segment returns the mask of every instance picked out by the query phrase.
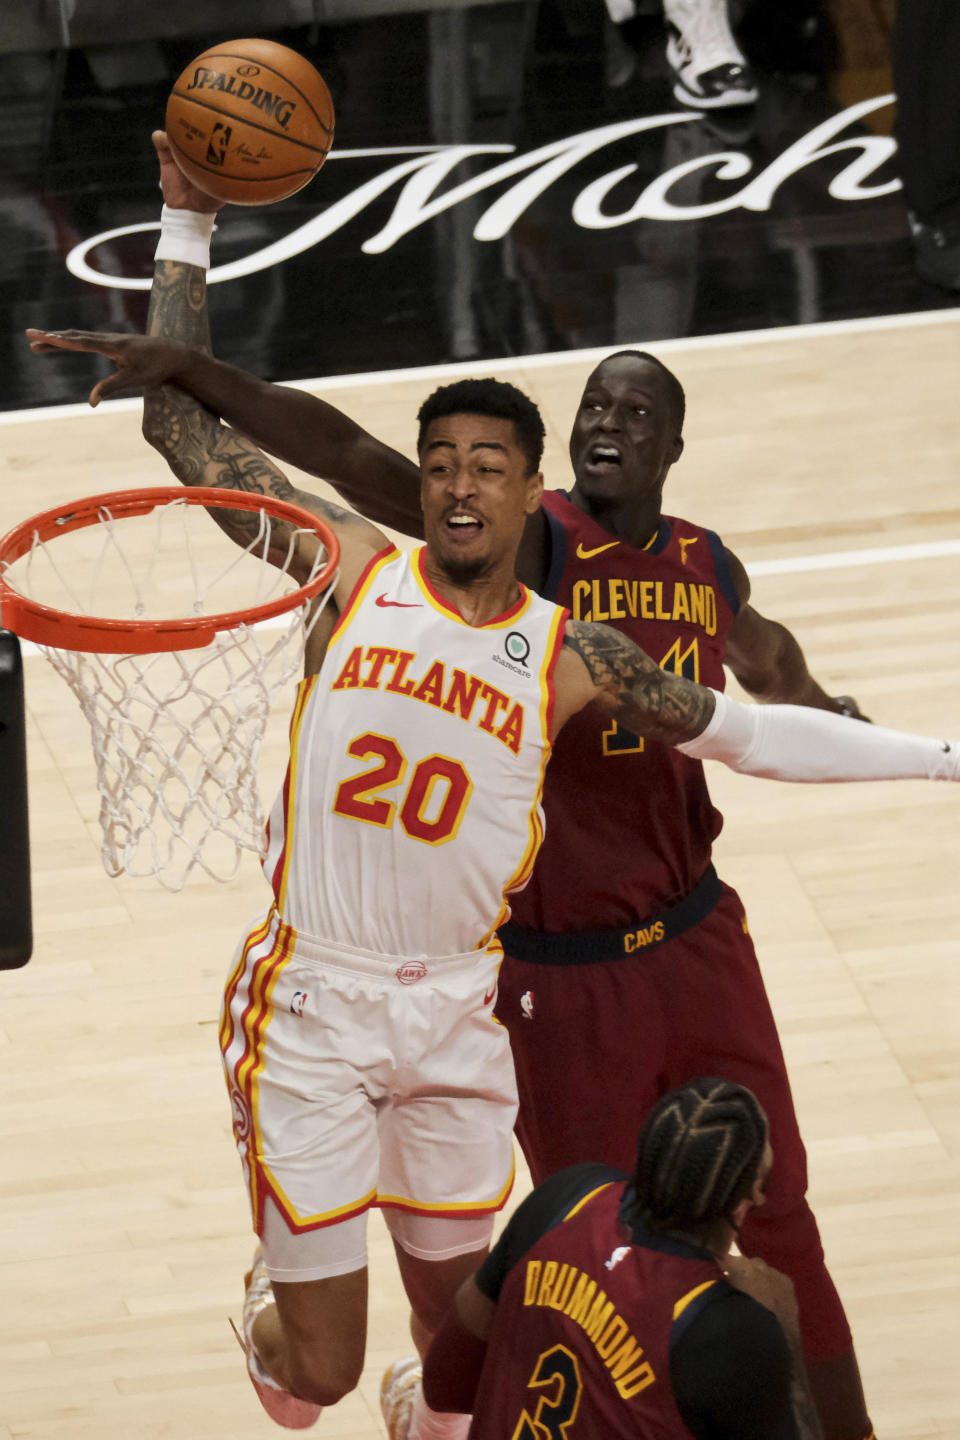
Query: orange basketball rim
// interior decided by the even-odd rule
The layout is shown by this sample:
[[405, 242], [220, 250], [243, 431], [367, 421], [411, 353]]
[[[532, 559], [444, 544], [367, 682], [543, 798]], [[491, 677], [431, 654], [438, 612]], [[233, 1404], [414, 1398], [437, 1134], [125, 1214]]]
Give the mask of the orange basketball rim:
[[[203, 487], [151, 487], [96, 495], [46, 510], [12, 528], [0, 541], [0, 624], [22, 638], [45, 646], [83, 652], [145, 654], [202, 648], [210, 644], [217, 633], [255, 624], [306, 604], [329, 585], [339, 564], [340, 548], [334, 532], [319, 518], [297, 505], [268, 496]], [[326, 561], [305, 584], [256, 606], [223, 613], [157, 621], [78, 615], [39, 603], [15, 589], [6, 576], [7, 567], [39, 544], [108, 519], [122, 519], [150, 514], [156, 507], [177, 502], [204, 508], [261, 512], [318, 537], [326, 552]]]

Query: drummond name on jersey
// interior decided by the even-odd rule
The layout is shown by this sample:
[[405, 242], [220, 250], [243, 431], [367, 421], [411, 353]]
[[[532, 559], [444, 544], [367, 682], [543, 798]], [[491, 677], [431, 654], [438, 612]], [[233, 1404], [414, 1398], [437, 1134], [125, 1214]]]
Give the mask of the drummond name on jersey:
[[644, 1355], [644, 1350], [630, 1330], [628, 1323], [617, 1311], [614, 1303], [589, 1275], [572, 1264], [551, 1260], [527, 1259], [524, 1278], [524, 1307], [549, 1307], [568, 1317], [580, 1327], [609, 1371], [617, 1391], [627, 1400], [656, 1381], [655, 1373]]

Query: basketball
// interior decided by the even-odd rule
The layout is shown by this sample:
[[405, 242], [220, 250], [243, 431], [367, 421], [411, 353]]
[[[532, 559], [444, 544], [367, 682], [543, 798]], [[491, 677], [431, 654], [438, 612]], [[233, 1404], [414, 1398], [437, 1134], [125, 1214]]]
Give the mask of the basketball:
[[191, 182], [218, 200], [243, 205], [261, 205], [284, 199], [303, 188], [321, 168], [333, 141], [334, 107], [327, 86], [317, 70], [296, 51], [264, 39], [252, 38], [225, 42], [202, 53], [179, 75], [167, 102], [165, 128], [178, 165]]

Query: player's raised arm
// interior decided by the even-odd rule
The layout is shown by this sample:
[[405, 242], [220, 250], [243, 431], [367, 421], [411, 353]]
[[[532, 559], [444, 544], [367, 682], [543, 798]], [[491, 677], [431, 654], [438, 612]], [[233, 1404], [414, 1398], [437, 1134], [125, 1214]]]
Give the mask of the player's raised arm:
[[[347, 527], [348, 538], [365, 536], [362, 548], [375, 551], [388, 542], [382, 532], [360, 516], [293, 485], [272, 460], [245, 435], [225, 425], [203, 405], [164, 383], [168, 379], [167, 354], [187, 347], [165, 338], [115, 335], [73, 331], [57, 332], [27, 331], [33, 350], [62, 349], [100, 353], [116, 361], [121, 375], [129, 368], [138, 376], [151, 375], [154, 388], [149, 425], [151, 442], [163, 455], [173, 474], [185, 485], [236, 489], [255, 494], [267, 494], [307, 509], [336, 528]], [[246, 547], [258, 522], [253, 512], [216, 510], [209, 512], [230, 538]], [[275, 534], [283, 535], [283, 526], [278, 526]]]
[[[335, 407], [303, 391], [272, 384], [213, 357], [209, 334], [206, 282], [214, 210], [219, 204], [191, 184], [180, 171], [164, 131], [155, 131], [152, 137], [159, 161], [165, 203], [147, 334], [182, 340], [188, 348], [169, 353], [175, 369], [166, 378], [281, 461], [327, 480], [347, 502], [376, 522], [422, 538], [418, 466], [375, 438]], [[144, 434], [158, 448], [166, 441], [163, 426], [157, 435], [148, 392], [145, 398]], [[100, 399], [113, 393], [109, 380], [100, 390]], [[129, 389], [132, 377], [128, 368], [124, 387]]]
[[607, 626], [569, 620], [556, 676], [555, 730], [570, 715], [592, 701], [599, 704], [635, 734], [678, 747], [693, 758], [720, 760], [736, 771], [761, 777], [808, 783], [914, 778], [960, 781], [960, 745], [856, 722], [848, 718], [819, 709], [788, 705], [759, 706], [742, 703], [663, 670], [625, 635]]
[[[271, 384], [207, 355], [183, 339], [65, 330], [26, 330], [33, 353], [44, 354], [59, 350], [97, 352], [113, 360], [118, 369], [91, 391], [90, 404], [119, 394], [163, 387], [161, 402], [146, 401], [144, 435], [164, 456], [168, 428], [189, 408], [202, 407], [248, 435], [257, 445], [298, 468], [326, 479], [349, 502], [374, 521], [422, 538], [422, 517], [419, 507], [419, 468], [369, 435], [343, 413], [304, 392]], [[185, 305], [188, 322], [197, 318], [190, 308], [203, 277], [203, 270], [171, 261], [160, 261], [154, 283], [166, 314]]]
[[[422, 539], [418, 468], [413, 462], [375, 438], [332, 405], [302, 391], [270, 383], [212, 357], [207, 312], [206, 271], [217, 202], [189, 182], [176, 165], [164, 132], [152, 135], [160, 163], [162, 188], [165, 202], [147, 333], [180, 342], [163, 350], [144, 350], [138, 343], [141, 337], [92, 335], [85, 332], [27, 332], [35, 353], [56, 349], [98, 349], [117, 363], [117, 373], [98, 383], [91, 395], [91, 405], [122, 392], [145, 391], [144, 432], [148, 441], [163, 452], [168, 425], [188, 403], [188, 395], [282, 461], [330, 482], [342, 498], [373, 520]], [[170, 388], [159, 398], [150, 391], [160, 385], [177, 387], [187, 394], [178, 399]]]
[[[165, 455], [172, 470], [184, 483], [267, 495], [299, 505], [334, 528], [341, 545], [341, 573], [349, 578], [348, 592], [367, 559], [389, 544], [386, 535], [358, 514], [294, 486], [278, 467], [245, 436], [221, 424], [202, 407], [198, 407], [189, 427], [173, 423], [174, 417], [165, 411]], [[259, 521], [255, 512], [216, 509], [209, 512], [229, 537], [245, 547], [257, 533]], [[313, 542], [310, 536], [298, 535], [291, 573], [300, 580], [309, 574], [314, 561]], [[286, 559], [291, 526], [276, 520], [272, 523], [270, 561], [282, 565]]]

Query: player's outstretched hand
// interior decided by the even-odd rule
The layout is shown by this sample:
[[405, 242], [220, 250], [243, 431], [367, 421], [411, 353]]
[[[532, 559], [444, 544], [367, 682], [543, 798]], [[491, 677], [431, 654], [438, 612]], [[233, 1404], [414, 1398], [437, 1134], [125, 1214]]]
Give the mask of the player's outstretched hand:
[[164, 200], [169, 208], [191, 210], [208, 214], [217, 212], [223, 204], [194, 185], [179, 168], [165, 131], [157, 130], [152, 133], [152, 139], [160, 164], [160, 182]]
[[94, 408], [100, 401], [124, 392], [145, 390], [161, 385], [173, 377], [189, 349], [180, 342], [157, 337], [69, 330], [56, 332], [27, 329], [26, 333], [32, 352], [40, 354], [61, 350], [102, 354], [117, 365], [116, 372], [100, 381], [90, 393], [89, 402]]

